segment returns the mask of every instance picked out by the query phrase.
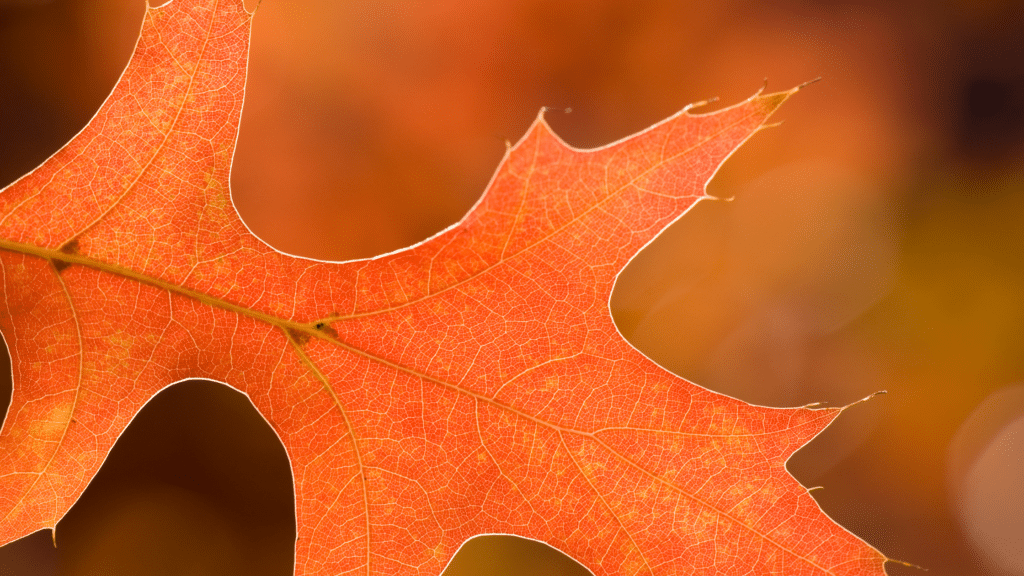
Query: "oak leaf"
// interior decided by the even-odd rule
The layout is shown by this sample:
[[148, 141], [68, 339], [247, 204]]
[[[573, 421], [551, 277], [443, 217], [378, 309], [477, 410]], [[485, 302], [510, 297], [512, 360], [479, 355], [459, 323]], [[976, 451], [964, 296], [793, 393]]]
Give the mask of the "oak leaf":
[[296, 574], [439, 574], [463, 541], [482, 533], [513, 534], [545, 541], [574, 557], [598, 575], [663, 574], [881, 574], [883, 556], [829, 520], [783, 466], [786, 459], [833, 420], [842, 409], [762, 408], [707, 391], [664, 370], [626, 343], [613, 324], [607, 304], [618, 273], [642, 247], [705, 195], [703, 187], [719, 166], [793, 91], [759, 95], [715, 113], [695, 116], [685, 111], [625, 140], [594, 150], [572, 149], [553, 134], [541, 115], [505, 157], [480, 201], [460, 222], [416, 246], [372, 259], [334, 264], [278, 253], [249, 232], [233, 208], [228, 182], [244, 91], [251, 17], [239, 0], [177, 0], [147, 11], [135, 53], [117, 86], [87, 127], [49, 160], [0, 193], [0, 326], [13, 360], [14, 394], [0, 437], [0, 543], [55, 525], [91, 480], [115, 441], [145, 402], [171, 383], [190, 378], [214, 379], [244, 392], [277, 433], [289, 456], [296, 490]]

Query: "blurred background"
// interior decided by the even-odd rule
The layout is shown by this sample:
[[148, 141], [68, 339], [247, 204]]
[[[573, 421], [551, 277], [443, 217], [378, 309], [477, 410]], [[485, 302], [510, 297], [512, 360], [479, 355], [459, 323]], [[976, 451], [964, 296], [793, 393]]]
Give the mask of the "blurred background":
[[[416, 242], [458, 220], [478, 198], [505, 151], [505, 140], [517, 141], [543, 105], [556, 132], [576, 147], [598, 146], [638, 131], [695, 101], [718, 96], [724, 106], [751, 96], [766, 78], [779, 91], [822, 75], [823, 80], [789, 101], [777, 115], [785, 125], [757, 135], [728, 161], [708, 190], [733, 202], [704, 201], [641, 254], [621, 275], [611, 306], [623, 335], [657, 362], [705, 387], [763, 405], [848, 404], [882, 389], [889, 392], [853, 407], [787, 464], [831, 517], [890, 557], [922, 566], [935, 576], [1024, 575], [1024, 104], [1024, 10], [1014, 1], [906, 2], [843, 1], [519, 0], [460, 2], [264, 0], [255, 19], [246, 105], [232, 179], [234, 199], [243, 218], [260, 237], [282, 251], [330, 260], [368, 257]], [[294, 527], [290, 473], [283, 449], [245, 397], [215, 383], [189, 381], [160, 394], [128, 429], [92, 484], [52, 535], [40, 532], [0, 549], [0, 575], [213, 574], [291, 574]], [[0, 184], [7, 184], [45, 159], [83, 127], [112, 88], [132, 52], [144, 9], [143, 0], [0, 0]], [[448, 569], [451, 575], [587, 574], [580, 566], [539, 544], [489, 536], [471, 541]], [[924, 573], [889, 562], [892, 576]], [[10, 398], [8, 381], [0, 386], [0, 415]]]

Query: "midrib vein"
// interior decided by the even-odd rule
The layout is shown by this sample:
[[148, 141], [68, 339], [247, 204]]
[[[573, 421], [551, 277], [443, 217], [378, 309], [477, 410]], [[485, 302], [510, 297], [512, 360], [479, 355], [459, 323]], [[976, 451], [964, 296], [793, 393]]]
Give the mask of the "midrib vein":
[[471, 390], [386, 359], [345, 342], [317, 329], [314, 324], [297, 322], [254, 310], [244, 306], [129, 269], [103, 262], [78, 254], [68, 254], [56, 249], [46, 248], [0, 239], [0, 249], [65, 263], [84, 266], [98, 271], [120, 276], [182, 296], [190, 298], [207, 305], [244, 316], [276, 327], [282, 330], [302, 362], [308, 366], [316, 378], [325, 384], [325, 388], [341, 412], [352, 434], [357, 454], [359, 450], [353, 427], [333, 388], [317, 365], [302, 349], [292, 336], [292, 332], [298, 332], [333, 344], [355, 355], [452, 390], [518, 416], [559, 433], [569, 433], [591, 439], [633, 468], [685, 497], [726, 517], [776, 547], [829, 574], [831, 572], [789, 549], [724, 511], [652, 473], [630, 459], [623, 456], [599, 439], [594, 432], [563, 427]]
[[72, 265], [78, 265], [113, 275], [122, 277], [165, 290], [171, 293], [190, 298], [207, 305], [261, 321], [285, 330], [294, 330], [322, 339], [331, 340], [327, 335], [315, 329], [312, 325], [288, 320], [238, 304], [143, 273], [117, 265], [101, 261], [79, 254], [64, 252], [58, 249], [38, 247], [34, 245], [0, 239], [0, 250], [33, 256], [55, 262], [60, 262]]

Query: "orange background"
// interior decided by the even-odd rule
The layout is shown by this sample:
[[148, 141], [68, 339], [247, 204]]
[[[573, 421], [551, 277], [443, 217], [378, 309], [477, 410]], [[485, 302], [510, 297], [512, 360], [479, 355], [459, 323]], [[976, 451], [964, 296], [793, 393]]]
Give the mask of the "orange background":
[[[728, 161], [708, 190], [733, 202], [703, 202], [641, 254], [621, 276], [611, 307], [623, 335], [656, 361], [701, 385], [762, 405], [847, 404], [883, 389], [889, 393], [858, 405], [789, 462], [789, 469], [833, 518], [889, 556], [926, 567], [932, 576], [1024, 574], [1024, 88], [1024, 12], [1012, 1], [921, 3], [815, 1], [521, 0], [458, 2], [263, 0], [255, 21], [247, 98], [232, 180], [236, 205], [251, 229], [276, 248], [310, 257], [341, 259], [370, 256], [412, 244], [456, 221], [479, 196], [505, 150], [504, 140], [518, 140], [541, 106], [550, 106], [549, 122], [571, 145], [594, 147], [633, 133], [698, 100], [718, 95], [726, 105], [751, 95], [767, 76], [776, 90], [824, 76], [779, 111], [785, 125], [757, 136]], [[290, 474], [282, 446], [244, 397], [216, 384], [181, 384], [158, 396], [127, 431], [89, 489], [58, 527], [56, 550], [48, 533], [38, 533], [0, 549], [0, 574], [290, 574], [294, 529]], [[86, 123], [112, 88], [131, 53], [145, 7], [142, 0], [0, 0], [0, 184], [7, 184], [48, 157]], [[586, 573], [548, 549], [486, 537], [457, 557], [451, 575]], [[888, 564], [890, 574], [919, 574], [915, 569]], [[0, 414], [9, 397], [9, 382], [0, 385]]]

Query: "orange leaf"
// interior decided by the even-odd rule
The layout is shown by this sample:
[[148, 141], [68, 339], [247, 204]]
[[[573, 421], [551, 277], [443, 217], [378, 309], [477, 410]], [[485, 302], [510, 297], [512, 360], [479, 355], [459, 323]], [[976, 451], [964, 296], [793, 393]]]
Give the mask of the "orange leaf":
[[11, 351], [15, 392], [0, 438], [0, 543], [56, 524], [86, 487], [117, 438], [145, 402], [167, 385], [188, 378], [216, 379], [245, 393], [282, 439], [294, 473], [297, 521], [296, 574], [438, 574], [465, 540], [482, 532], [515, 534], [549, 542], [599, 574], [881, 574], [883, 556], [829, 520], [783, 466], [786, 459], [836, 417], [841, 409], [765, 409], [707, 391], [664, 370], [630, 346], [615, 329], [607, 305], [617, 274], [642, 247], [704, 196], [704, 184], [727, 157], [794, 91], [756, 96], [731, 108], [696, 117], [685, 111], [637, 135], [595, 150], [570, 149], [551, 132], [542, 115], [507, 154], [481, 200], [458, 224], [413, 247], [372, 259], [333, 264], [282, 254], [251, 235], [234, 210], [227, 185], [243, 97], [251, 16], [238, 0], [181, 0], [148, 10], [136, 52], [115, 90], [88, 126], [50, 160], [0, 193], [0, 327]]

